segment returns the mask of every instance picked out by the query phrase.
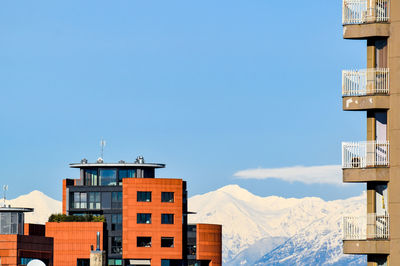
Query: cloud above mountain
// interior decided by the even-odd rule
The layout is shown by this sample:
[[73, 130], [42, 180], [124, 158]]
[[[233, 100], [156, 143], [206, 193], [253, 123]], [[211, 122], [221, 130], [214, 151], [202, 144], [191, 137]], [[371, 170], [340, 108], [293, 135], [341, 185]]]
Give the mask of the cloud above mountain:
[[234, 176], [240, 179], [279, 179], [288, 182], [299, 182], [307, 184], [324, 184], [343, 185], [342, 180], [341, 165], [326, 165], [322, 166], [298, 166], [279, 168], [261, 168], [242, 170], [235, 173]]

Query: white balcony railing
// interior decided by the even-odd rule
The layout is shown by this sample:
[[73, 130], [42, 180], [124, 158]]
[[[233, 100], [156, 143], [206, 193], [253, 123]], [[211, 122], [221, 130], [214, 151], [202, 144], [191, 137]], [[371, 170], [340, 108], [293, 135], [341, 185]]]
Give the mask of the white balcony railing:
[[342, 168], [362, 168], [380, 166], [389, 166], [389, 141], [364, 141], [360, 142], [342, 142]]
[[389, 20], [389, 10], [390, 12], [389, 4], [389, 0], [343, 0], [342, 21], [343, 25], [352, 24], [358, 24], [378, 22], [385, 22]]
[[343, 217], [343, 240], [356, 240], [379, 239], [389, 239], [389, 215], [376, 215], [375, 213], [371, 213], [366, 216], [354, 217]]
[[342, 71], [342, 96], [359, 96], [377, 94], [389, 94], [389, 68], [370, 68], [372, 69], [356, 70], [346, 70]]

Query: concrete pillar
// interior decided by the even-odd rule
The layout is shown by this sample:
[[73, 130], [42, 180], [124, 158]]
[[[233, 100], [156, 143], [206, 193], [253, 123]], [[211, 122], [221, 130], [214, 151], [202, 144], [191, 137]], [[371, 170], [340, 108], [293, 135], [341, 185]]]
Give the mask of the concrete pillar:
[[90, 256], [90, 266], [106, 266], [106, 260], [105, 251], [91, 251]]
[[371, 22], [376, 22], [376, 0], [368, 0], [367, 3], [367, 22], [373, 23]]

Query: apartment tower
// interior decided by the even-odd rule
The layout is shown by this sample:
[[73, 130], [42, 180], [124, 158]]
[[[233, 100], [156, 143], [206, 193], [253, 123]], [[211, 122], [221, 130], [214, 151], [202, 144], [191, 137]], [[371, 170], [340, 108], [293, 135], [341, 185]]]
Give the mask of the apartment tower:
[[368, 265], [400, 265], [400, 94], [400, 0], [343, 0], [343, 39], [366, 40], [366, 48], [367, 64], [364, 70], [346, 70], [342, 72], [343, 111], [365, 111], [367, 123], [366, 140], [358, 142], [343, 142], [342, 149], [343, 182], [352, 183], [366, 183], [367, 193], [367, 213], [359, 217], [343, 217], [343, 248], [345, 254], [360, 254], [367, 255]]

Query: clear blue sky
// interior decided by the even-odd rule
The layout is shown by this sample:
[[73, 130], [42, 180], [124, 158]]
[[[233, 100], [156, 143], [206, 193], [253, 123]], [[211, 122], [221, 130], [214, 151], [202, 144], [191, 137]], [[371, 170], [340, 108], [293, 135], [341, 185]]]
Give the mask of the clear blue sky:
[[167, 163], [167, 168], [158, 172], [159, 177], [179, 177], [188, 181], [189, 195], [204, 193], [234, 182], [258, 195], [278, 195], [288, 197], [319, 196], [325, 199], [343, 198], [360, 194], [364, 186], [309, 185], [272, 180], [239, 180], [232, 176], [239, 170], [258, 167], [275, 168], [299, 165], [307, 166], [341, 164], [341, 141], [365, 140], [365, 112], [342, 112], [341, 107], [341, 69], [365, 67], [365, 41], [346, 41], [342, 39], [341, 1], [315, 0], [308, 1], [228, 0], [189, 1], [185, 0], [121, 1], [0, 1], [0, 184], [7, 183], [12, 197], [38, 189], [52, 197], [61, 199], [61, 180], [66, 177], [77, 178], [79, 171], [67, 168], [69, 163], [78, 162], [84, 157], [93, 162], [100, 155], [99, 141], [103, 136], [107, 141], [105, 161], [134, 160], [140, 153], [147, 161]]

